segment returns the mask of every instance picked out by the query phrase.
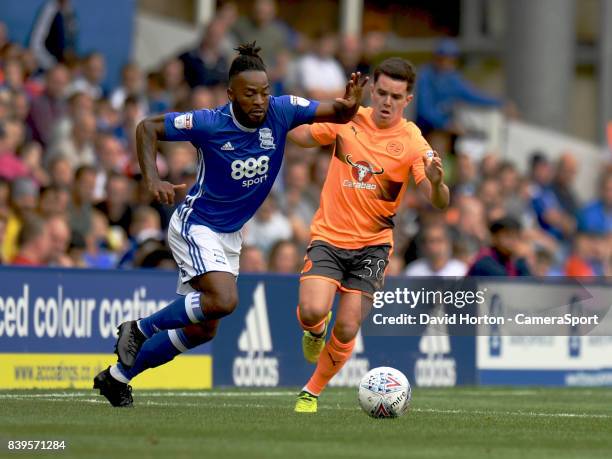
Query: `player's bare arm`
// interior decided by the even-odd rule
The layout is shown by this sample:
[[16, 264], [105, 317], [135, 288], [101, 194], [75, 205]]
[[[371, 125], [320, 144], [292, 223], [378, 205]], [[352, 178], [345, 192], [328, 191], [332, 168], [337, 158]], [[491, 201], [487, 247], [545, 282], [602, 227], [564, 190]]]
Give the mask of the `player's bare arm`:
[[441, 159], [438, 153], [434, 151], [433, 153], [433, 157], [429, 157], [427, 154], [423, 155], [422, 159], [425, 169], [425, 173], [427, 180], [422, 180], [418, 186], [423, 195], [429, 199], [433, 206], [439, 209], [443, 209], [447, 207], [449, 203], [449, 190], [447, 186], [444, 182], [444, 173]]
[[351, 120], [358, 110], [362, 99], [363, 90], [368, 81], [368, 76], [362, 78], [360, 72], [351, 73], [351, 78], [347, 83], [344, 96], [336, 99], [332, 102], [321, 102], [317, 108], [313, 122], [329, 122], [343, 124]]
[[137, 152], [138, 159], [143, 176], [147, 187], [157, 200], [163, 204], [173, 205], [176, 190], [186, 188], [185, 184], [174, 185], [166, 181], [160, 179], [156, 164], [157, 146], [157, 140], [165, 140], [164, 114], [147, 118], [139, 123], [136, 130]]
[[299, 146], [305, 148], [309, 148], [316, 147], [320, 145], [317, 141], [312, 135], [309, 125], [304, 124], [297, 127], [292, 130], [288, 133], [288, 139]]

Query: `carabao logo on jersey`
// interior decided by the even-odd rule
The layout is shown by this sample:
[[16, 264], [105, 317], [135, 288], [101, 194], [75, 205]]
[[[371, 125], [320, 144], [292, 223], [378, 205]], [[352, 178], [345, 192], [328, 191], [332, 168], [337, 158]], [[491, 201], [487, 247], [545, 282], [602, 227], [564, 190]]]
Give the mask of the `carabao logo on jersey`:
[[353, 178], [357, 182], [351, 182], [350, 180], [346, 180], [343, 182], [343, 186], [351, 188], [362, 189], [369, 189], [373, 190], [376, 189], [376, 184], [370, 183], [366, 183], [371, 179], [373, 175], [378, 175], [384, 173], [384, 168], [380, 168], [376, 167], [364, 160], [352, 161], [352, 155], [346, 155], [346, 163], [352, 167], [351, 173]]
[[[456, 360], [450, 355], [451, 349], [451, 343], [448, 334], [448, 329], [446, 325], [428, 325], [419, 343], [419, 352], [425, 356], [418, 358], [415, 365], [415, 378], [417, 385], [422, 387], [433, 386], [454, 386], [456, 383]], [[442, 317], [441, 309], [438, 313], [438, 317]]]
[[361, 379], [369, 370], [369, 360], [362, 355], [365, 351], [364, 343], [361, 332], [360, 330], [355, 339], [356, 339], [353, 354], [341, 370], [329, 383], [330, 386], [358, 387]]
[[276, 148], [271, 128], [259, 128], [259, 135], [260, 147], [263, 149], [274, 149]]
[[253, 302], [245, 317], [245, 327], [238, 338], [238, 349], [245, 354], [234, 359], [233, 366], [233, 381], [236, 386], [277, 386], [279, 381], [278, 358], [264, 355], [273, 350], [273, 346], [268, 317], [264, 284], [260, 281], [253, 293]]

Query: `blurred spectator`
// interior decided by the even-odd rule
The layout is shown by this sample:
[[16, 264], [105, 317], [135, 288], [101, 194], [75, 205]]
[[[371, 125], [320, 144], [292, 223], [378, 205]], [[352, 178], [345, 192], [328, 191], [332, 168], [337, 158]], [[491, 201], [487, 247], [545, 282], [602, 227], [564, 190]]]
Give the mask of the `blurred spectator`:
[[293, 274], [299, 272], [300, 268], [299, 264], [300, 259], [297, 245], [293, 241], [285, 240], [280, 240], [275, 243], [270, 250], [268, 267], [268, 271], [274, 273]]
[[276, 16], [277, 10], [277, 6], [275, 0], [256, 0], [252, 3], [253, 7], [249, 17], [240, 17], [235, 24], [233, 30], [237, 44], [256, 41], [257, 45], [262, 48], [260, 53], [266, 66], [271, 81], [273, 82], [279, 79], [283, 72], [280, 65], [279, 56], [285, 56], [290, 43], [290, 36], [289, 29], [287, 25], [277, 20]]
[[28, 122], [31, 129], [33, 139], [39, 142], [45, 147], [50, 143], [53, 130], [56, 123], [61, 119], [64, 114], [66, 109], [65, 100], [66, 89], [69, 82], [69, 74], [67, 68], [62, 64], [58, 64], [52, 68], [47, 72], [45, 77], [46, 85], [44, 92], [32, 101]]
[[69, 188], [56, 185], [51, 185], [41, 190], [38, 211], [41, 216], [45, 218], [49, 218], [53, 216], [60, 216], [67, 217], [69, 209], [71, 196]]
[[479, 253], [468, 271], [467, 275], [472, 276], [527, 276], [531, 274], [525, 260], [521, 258], [517, 258], [518, 249], [517, 245], [520, 241], [521, 235], [521, 226], [519, 222], [509, 217], [505, 217], [492, 223], [490, 228], [491, 238], [491, 246], [482, 249]]
[[308, 244], [310, 237], [310, 232], [309, 227], [316, 209], [314, 204], [306, 193], [309, 182], [309, 174], [308, 165], [304, 160], [287, 165], [285, 172], [285, 191], [278, 196], [279, 206], [290, 221], [293, 235], [296, 240], [303, 244]]
[[112, 108], [118, 111], [122, 109], [125, 101], [128, 96], [132, 96], [137, 98], [139, 102], [141, 111], [145, 114], [148, 113], [148, 106], [146, 98], [144, 81], [141, 69], [136, 63], [130, 62], [124, 66], [121, 73], [122, 77], [121, 85], [113, 90], [109, 98]]
[[267, 271], [265, 259], [262, 251], [258, 247], [249, 245], [244, 245], [241, 250], [239, 266], [240, 265], [240, 273], [263, 273]]
[[75, 171], [70, 161], [67, 157], [60, 155], [52, 158], [49, 163], [48, 167], [50, 175], [50, 183], [62, 187], [71, 188], [74, 181]]
[[120, 141], [115, 137], [106, 133], [100, 133], [96, 139], [96, 149], [98, 165], [98, 171], [94, 196], [95, 201], [102, 201], [106, 196], [106, 186], [109, 175], [114, 174], [121, 174], [128, 170], [128, 156]]
[[277, 209], [276, 201], [273, 195], [270, 194], [258, 210], [253, 218], [246, 223], [244, 230], [245, 235], [244, 243], [248, 245], [255, 245], [267, 254], [272, 247], [277, 241], [291, 239], [292, 233], [290, 221]]
[[227, 32], [227, 23], [218, 19], [213, 19], [206, 27], [201, 40], [199, 46], [180, 55], [179, 59], [183, 62], [185, 75], [185, 79], [191, 88], [199, 86], [214, 86], [227, 83], [229, 67], [229, 63], [225, 54], [221, 46], [223, 39]]
[[483, 204], [477, 198], [468, 196], [459, 196], [456, 204], [458, 211], [458, 222], [453, 226], [454, 238], [460, 247], [461, 256], [456, 256], [460, 259], [465, 262], [470, 259], [487, 242], [489, 234], [485, 212]]
[[575, 229], [576, 225], [575, 219], [563, 210], [560, 203], [551, 187], [552, 177], [552, 168], [547, 158], [542, 153], [535, 153], [531, 158], [532, 195], [531, 200], [532, 207], [540, 226], [548, 233], [560, 240], [571, 237]]
[[299, 88], [310, 98], [323, 100], [332, 99], [343, 96], [346, 80], [343, 69], [338, 61], [334, 57], [337, 51], [337, 39], [335, 34], [328, 32], [321, 32], [317, 38], [313, 52], [307, 54], [299, 59], [295, 64], [295, 68], [294, 85]]
[[90, 166], [81, 166], [76, 172], [72, 195], [72, 199], [69, 211], [69, 221], [72, 232], [77, 234], [85, 241], [91, 229], [93, 205], [93, 198], [97, 174], [96, 169]]
[[167, 60], [162, 69], [162, 77], [165, 96], [170, 101], [170, 107], [175, 107], [182, 101], [189, 99], [189, 87], [184, 78], [184, 69], [183, 62], [177, 58]]
[[130, 245], [127, 250], [122, 256], [119, 262], [118, 266], [124, 268], [133, 266], [134, 261], [140, 248], [146, 243], [151, 240], [159, 242], [163, 240], [164, 236], [161, 230], [161, 222], [159, 213], [153, 208], [146, 206], [142, 206], [135, 209], [133, 213], [133, 218], [129, 229]]
[[452, 195], [461, 194], [472, 196], [476, 194], [477, 183], [478, 179], [478, 171], [474, 160], [468, 154], [456, 154], [456, 164], [454, 182], [452, 189]]
[[89, 95], [83, 92], [77, 92], [69, 96], [67, 100], [66, 110], [62, 116], [55, 122], [49, 141], [50, 144], [59, 144], [68, 141], [72, 132], [75, 120], [79, 117], [94, 113], [94, 101]]
[[597, 265], [595, 246], [597, 242], [593, 235], [586, 233], [577, 233], [573, 241], [572, 251], [566, 261], [564, 267], [564, 275], [572, 277], [587, 277], [603, 274], [602, 267]]
[[494, 178], [485, 178], [480, 184], [477, 192], [477, 196], [484, 206], [485, 213], [487, 221], [495, 221], [505, 216], [505, 209], [503, 202], [499, 180]]
[[337, 58], [344, 72], [345, 80], [349, 78], [352, 72], [360, 72], [364, 75], [368, 75], [370, 71], [369, 65], [364, 61], [363, 54], [363, 44], [360, 36], [355, 34], [344, 34], [340, 39], [340, 46], [337, 54]]
[[178, 268], [170, 250], [165, 245], [160, 242], [152, 240], [149, 240], [140, 247], [136, 253], [133, 265], [140, 268], [153, 268], [175, 270]]
[[16, 58], [10, 58], [5, 61], [2, 66], [3, 74], [3, 80], [0, 86], [0, 90], [9, 92], [14, 91], [22, 91], [24, 87], [24, 80], [25, 78], [23, 66], [20, 59]]
[[534, 276], [539, 277], [545, 277], [555, 275], [560, 275], [564, 273], [554, 271], [554, 264], [555, 262], [553, 254], [547, 250], [542, 248], [538, 248], [535, 252], [534, 261], [533, 265], [531, 267], [531, 271]]
[[147, 76], [147, 78], [148, 113], [152, 114], [163, 113], [169, 111], [171, 106], [171, 99], [169, 94], [164, 89], [163, 75], [158, 72], [150, 72]]
[[7, 180], [0, 177], [0, 215], [4, 215], [5, 217], [8, 215], [10, 208], [10, 182]]
[[20, 230], [17, 242], [19, 249], [17, 254], [12, 260], [11, 264], [25, 266], [41, 266], [45, 265], [51, 250], [51, 240], [49, 232], [43, 219], [33, 214], [29, 214], [24, 220]]
[[19, 150], [19, 156], [23, 164], [28, 171], [28, 176], [34, 179], [41, 186], [49, 184], [49, 176], [42, 164], [42, 157], [43, 153], [41, 145], [36, 142], [30, 142], [23, 145]]
[[578, 163], [576, 157], [570, 153], [565, 153], [558, 159], [555, 176], [552, 183], [552, 190], [556, 197], [562, 209], [571, 217], [576, 217], [579, 209], [579, 205], [574, 188], [575, 180], [578, 170]]
[[216, 104], [215, 93], [208, 88], [200, 86], [193, 89], [191, 97], [190, 109], [195, 110], [204, 109], [206, 108], [211, 109], [215, 107]]
[[50, 239], [50, 247], [48, 257], [46, 261], [49, 266], [69, 267], [73, 267], [73, 261], [68, 255], [68, 250], [71, 239], [71, 232], [65, 216], [61, 215], [54, 215], [47, 219], [47, 229]]
[[40, 66], [45, 69], [52, 67], [57, 62], [65, 62], [74, 58], [76, 54], [78, 27], [78, 22], [71, 4], [70, 0], [47, 0], [37, 18], [31, 34], [30, 47], [33, 51]]
[[106, 180], [106, 199], [95, 206], [99, 211], [108, 216], [109, 224], [121, 227], [127, 235], [132, 220], [133, 210], [131, 206], [131, 198], [132, 193], [130, 180], [126, 176], [116, 173], [111, 173]]
[[84, 113], [73, 120], [73, 124], [70, 137], [59, 141], [49, 147], [48, 159], [60, 155], [64, 157], [70, 161], [72, 167], [77, 168], [84, 165], [91, 166], [96, 165], [96, 158], [94, 146], [94, 142], [96, 131], [96, 120], [94, 115], [90, 113]]
[[0, 122], [0, 177], [9, 180], [13, 180], [17, 178], [29, 176], [29, 172], [27, 167], [20, 158], [16, 155], [16, 148], [14, 136], [10, 134], [11, 127], [18, 129], [22, 126], [14, 122], [9, 121], [4, 123]]
[[600, 180], [599, 195], [599, 199], [589, 204], [582, 209], [579, 214], [579, 226], [581, 231], [601, 234], [612, 233], [612, 175], [609, 170], [605, 170]]
[[100, 99], [104, 95], [104, 91], [101, 85], [105, 75], [106, 69], [105, 57], [100, 53], [94, 52], [89, 54], [82, 59], [81, 71], [81, 75], [76, 78], [71, 84], [68, 90], [70, 94], [77, 92], [86, 92], [92, 99], [96, 100]]
[[117, 263], [117, 256], [108, 249], [108, 239], [109, 230], [107, 217], [99, 211], [94, 209], [91, 213], [91, 230], [85, 236], [86, 249], [83, 258], [86, 266], [90, 268], [111, 269], [115, 267]]
[[459, 132], [463, 129], [455, 124], [453, 117], [453, 112], [457, 105], [462, 102], [468, 104], [493, 107], [502, 107], [503, 101], [497, 98], [491, 97], [479, 91], [470, 85], [457, 70], [459, 53], [459, 48], [456, 42], [450, 39], [444, 39], [438, 43], [432, 63], [423, 67], [419, 72], [416, 85], [418, 89], [416, 93], [417, 125], [426, 133], [433, 130], [443, 130], [455, 132]]
[[[10, 191], [10, 206], [3, 244], [2, 251], [4, 260], [12, 260], [15, 256], [19, 247], [18, 238], [22, 228], [24, 218], [35, 212], [39, 197], [39, 189], [35, 182], [29, 178], [20, 178], [11, 182]], [[0, 191], [2, 189], [0, 181]]]
[[421, 257], [408, 265], [405, 271], [405, 275], [410, 277], [429, 276], [446, 276], [451, 277], [460, 276], [464, 276], [467, 270], [467, 265], [459, 260], [452, 258], [452, 245], [450, 235], [445, 225], [441, 224], [433, 224], [424, 228], [422, 232], [422, 238], [419, 250]]

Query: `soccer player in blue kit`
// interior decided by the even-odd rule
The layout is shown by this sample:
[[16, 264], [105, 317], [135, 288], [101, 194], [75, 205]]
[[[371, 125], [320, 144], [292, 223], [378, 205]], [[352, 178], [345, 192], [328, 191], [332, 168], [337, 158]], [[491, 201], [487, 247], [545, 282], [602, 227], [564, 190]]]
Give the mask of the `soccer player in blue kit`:
[[161, 180], [156, 167], [157, 141], [190, 141], [198, 151], [198, 170], [196, 182], [172, 216], [168, 231], [168, 242], [179, 268], [178, 292], [181, 296], [161, 310], [143, 319], [125, 322], [120, 325], [116, 347], [118, 363], [99, 373], [94, 379], [94, 387], [114, 406], [127, 407], [133, 404], [129, 381], [147, 369], [159, 366], [171, 360], [177, 355], [214, 338], [220, 319], [232, 313], [238, 302], [236, 280], [242, 239], [241, 228], [253, 215], [268, 195], [281, 166], [287, 133], [296, 126], [317, 122], [347, 123], [357, 112], [367, 78], [361, 79], [359, 74], [353, 74], [347, 84], [344, 97], [331, 102], [320, 102], [293, 96], [272, 97], [264, 64], [258, 53], [260, 49], [253, 43], [237, 47], [239, 54], [233, 61], [229, 71], [228, 104], [212, 110], [205, 109], [184, 113], [173, 113], [147, 118], [138, 125], [136, 133], [138, 158], [147, 187], [162, 204], [174, 204], [175, 191], [186, 185], [177, 185]]

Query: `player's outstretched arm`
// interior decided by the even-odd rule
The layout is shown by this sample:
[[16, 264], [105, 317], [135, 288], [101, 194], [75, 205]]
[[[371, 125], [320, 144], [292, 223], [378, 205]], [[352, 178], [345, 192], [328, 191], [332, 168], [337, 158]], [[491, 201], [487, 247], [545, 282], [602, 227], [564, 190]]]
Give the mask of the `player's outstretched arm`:
[[433, 156], [423, 155], [422, 160], [424, 166], [426, 179], [421, 181], [418, 186], [424, 196], [431, 201], [432, 205], [439, 209], [444, 209], [448, 206], [450, 197], [448, 188], [444, 181], [444, 173], [441, 159], [438, 153], [434, 151]]
[[157, 200], [163, 204], [174, 205], [175, 191], [186, 187], [185, 184], [174, 185], [166, 181], [160, 179], [156, 164], [157, 146], [157, 140], [165, 140], [165, 135], [164, 114], [147, 118], [138, 124], [136, 131], [137, 155], [143, 177], [147, 187]]
[[358, 110], [362, 99], [362, 95], [364, 87], [368, 81], [368, 77], [361, 78], [361, 72], [351, 73], [351, 77], [346, 86], [345, 93], [342, 98], [338, 98], [333, 102], [321, 102], [317, 108], [315, 115], [314, 122], [328, 122], [344, 124], [351, 120]]
[[305, 148], [309, 148], [316, 147], [320, 145], [313, 137], [310, 129], [310, 125], [300, 125], [290, 131], [288, 135], [289, 140], [301, 147]]

